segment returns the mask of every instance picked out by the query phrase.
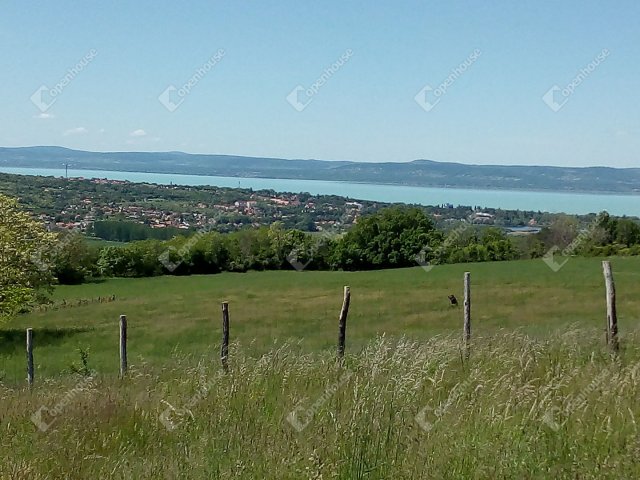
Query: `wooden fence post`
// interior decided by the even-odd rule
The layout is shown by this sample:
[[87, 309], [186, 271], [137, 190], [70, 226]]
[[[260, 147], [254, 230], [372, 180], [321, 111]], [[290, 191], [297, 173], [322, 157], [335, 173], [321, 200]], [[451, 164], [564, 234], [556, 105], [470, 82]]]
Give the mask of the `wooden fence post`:
[[228, 302], [222, 302], [222, 330], [223, 332], [222, 337], [221, 356], [221, 360], [224, 371], [228, 371], [228, 357], [229, 335], [229, 307]]
[[26, 333], [26, 343], [27, 365], [27, 380], [30, 387], [34, 384], [34, 373], [33, 350], [33, 328], [27, 328]]
[[602, 261], [606, 292], [607, 315], [606, 336], [607, 342], [614, 352], [617, 352], [619, 348], [618, 333], [615, 286], [610, 261]]
[[344, 290], [344, 295], [342, 308], [340, 313], [339, 322], [338, 356], [339, 360], [344, 357], [346, 337], [346, 325], [347, 319], [350, 303], [350, 287], [345, 285]]
[[120, 350], [120, 375], [123, 379], [126, 375], [128, 367], [127, 356], [127, 319], [126, 315], [121, 315], [119, 324], [120, 338], [119, 344]]
[[463, 335], [465, 347], [465, 352], [468, 359], [470, 352], [471, 326], [471, 283], [470, 272], [465, 272], [464, 277], [464, 312]]

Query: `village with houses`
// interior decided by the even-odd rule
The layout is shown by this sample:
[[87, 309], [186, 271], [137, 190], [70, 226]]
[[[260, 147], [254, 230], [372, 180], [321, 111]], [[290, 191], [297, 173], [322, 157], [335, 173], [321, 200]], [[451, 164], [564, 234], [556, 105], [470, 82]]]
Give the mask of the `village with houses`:
[[[196, 186], [161, 185], [100, 178], [21, 177], [20, 190], [15, 192], [15, 175], [0, 174], [0, 191], [16, 195], [29, 211], [52, 229], [67, 229], [104, 239], [123, 241], [148, 238], [168, 238], [182, 232], [186, 235], [204, 228], [225, 232], [270, 225], [279, 221], [284, 228], [292, 228], [307, 232], [346, 231], [361, 217], [388, 206], [387, 203], [352, 199], [333, 195], [312, 195], [308, 193], [285, 193], [268, 190], [255, 191], [250, 189]], [[421, 207], [428, 211], [435, 223], [446, 229], [448, 225], [464, 222], [480, 226], [501, 226], [511, 235], [528, 235], [536, 233], [553, 218], [548, 213], [486, 209], [445, 203], [430, 207]], [[138, 232], [135, 236], [113, 233], [133, 226]]]
[[232, 231], [251, 226], [256, 227], [281, 221], [285, 227], [298, 228], [305, 231], [322, 231], [328, 229], [344, 229], [356, 222], [359, 216], [385, 205], [378, 202], [360, 202], [334, 196], [313, 196], [309, 194], [279, 193], [272, 191], [258, 191], [212, 187], [200, 187], [146, 184], [141, 184], [118, 180], [74, 178], [30, 177], [29, 181], [43, 185], [33, 185], [33, 191], [22, 186], [21, 198], [40, 220], [53, 228], [74, 230], [90, 234], [95, 222], [119, 221], [141, 224], [153, 230], [173, 230], [194, 231], [213, 224], [219, 225], [219, 231]]

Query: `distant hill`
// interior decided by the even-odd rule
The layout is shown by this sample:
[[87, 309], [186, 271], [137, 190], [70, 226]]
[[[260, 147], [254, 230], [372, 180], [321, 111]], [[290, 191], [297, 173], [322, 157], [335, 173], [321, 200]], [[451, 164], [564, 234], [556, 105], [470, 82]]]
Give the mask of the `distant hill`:
[[60, 147], [32, 147], [6, 148], [0, 147], [0, 166], [44, 168], [61, 168], [64, 163], [70, 163], [74, 170], [83, 169], [183, 174], [343, 181], [433, 187], [448, 187], [478, 189], [539, 190], [636, 194], [640, 193], [640, 168], [578, 167], [472, 165], [421, 160], [403, 163], [380, 163], [341, 161], [299, 160], [221, 155], [188, 154], [181, 152], [113, 152], [101, 153], [73, 150]]

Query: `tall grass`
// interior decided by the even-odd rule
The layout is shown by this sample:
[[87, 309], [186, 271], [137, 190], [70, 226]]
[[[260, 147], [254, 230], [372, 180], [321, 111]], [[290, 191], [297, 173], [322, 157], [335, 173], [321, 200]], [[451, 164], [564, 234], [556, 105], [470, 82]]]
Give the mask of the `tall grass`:
[[[270, 352], [256, 359], [250, 346], [232, 345], [230, 373], [223, 374], [215, 358], [174, 355], [168, 367], [157, 369], [139, 364], [123, 382], [113, 377], [58, 377], [39, 384], [32, 391], [0, 386], [0, 478], [26, 479], [65, 478], [196, 478], [298, 479], [467, 478], [636, 478], [640, 476], [638, 428], [640, 381], [640, 339], [634, 333], [623, 337], [620, 357], [612, 357], [602, 345], [601, 331], [573, 329], [562, 331], [547, 341], [518, 332], [503, 332], [474, 340], [470, 360], [465, 362], [457, 336], [439, 336], [423, 342], [378, 338], [357, 354], [347, 356], [344, 365], [337, 364], [333, 350], [304, 355], [296, 345], [274, 345]], [[42, 404], [52, 409], [63, 400], [64, 406], [45, 433], [34, 426], [30, 417]]]
[[[36, 380], [63, 375], [71, 363], [78, 361], [77, 349], [90, 351], [90, 366], [102, 373], [118, 372], [118, 318], [123, 313], [129, 317], [129, 361], [134, 364], [144, 361], [157, 366], [166, 364], [170, 351], [177, 349], [186, 354], [203, 355], [220, 342], [220, 301], [230, 302], [231, 338], [250, 348], [253, 355], [262, 355], [272, 348], [272, 339], [296, 339], [300, 352], [313, 353], [333, 346], [337, 337], [336, 322], [342, 302], [343, 285], [350, 285], [352, 294], [347, 336], [348, 352], [357, 352], [379, 335], [397, 338], [403, 335], [419, 341], [458, 331], [462, 328], [462, 311], [450, 306], [447, 296], [454, 293], [461, 300], [464, 271], [472, 272], [473, 334], [491, 335], [503, 328], [521, 331], [543, 338], [578, 321], [582, 327], [604, 327], [605, 301], [601, 259], [575, 257], [557, 273], [540, 260], [438, 266], [428, 273], [421, 268], [365, 272], [257, 272], [186, 277], [162, 277], [139, 279], [111, 279], [101, 283], [57, 287], [54, 294], [58, 306], [63, 300], [67, 307], [22, 316], [0, 328], [0, 382], [17, 386], [24, 382], [24, 340], [26, 327], [34, 328]], [[640, 318], [640, 257], [613, 259], [621, 332], [627, 332]], [[82, 300], [114, 297], [113, 302], [84, 304]]]

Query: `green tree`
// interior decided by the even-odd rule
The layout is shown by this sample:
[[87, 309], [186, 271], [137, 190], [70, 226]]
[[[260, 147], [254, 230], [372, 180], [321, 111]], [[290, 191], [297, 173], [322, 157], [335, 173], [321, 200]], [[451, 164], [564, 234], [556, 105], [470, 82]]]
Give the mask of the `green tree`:
[[115, 276], [132, 276], [132, 266], [133, 262], [128, 251], [125, 247], [115, 246], [107, 246], [101, 250], [98, 260], [97, 265], [100, 275], [108, 277]]
[[436, 230], [433, 223], [421, 209], [410, 207], [392, 207], [359, 219], [358, 223], [339, 240], [335, 244], [332, 260], [335, 267], [349, 270], [404, 267], [416, 265], [416, 257], [422, 254], [422, 261], [429, 261], [428, 253], [435, 251], [435, 247], [442, 242], [441, 233]]
[[95, 267], [98, 257], [97, 250], [88, 246], [87, 242], [81, 234], [74, 232], [65, 231], [58, 234], [57, 241], [52, 257], [54, 275], [60, 284], [80, 284], [89, 276], [95, 273]]
[[617, 221], [617, 224], [615, 230], [615, 242], [628, 246], [640, 244], [640, 226], [635, 222], [629, 219], [622, 218]]
[[51, 258], [55, 250], [55, 235], [46, 231], [44, 227], [26, 213], [21, 211], [16, 200], [0, 194], [0, 321], [5, 321], [22, 311], [26, 311], [36, 303], [42, 300], [53, 282]]
[[556, 246], [562, 249], [566, 247], [575, 239], [579, 232], [578, 221], [573, 217], [566, 215], [559, 215], [552, 223], [549, 227], [540, 232], [541, 237], [545, 243], [546, 247], [549, 248]]

